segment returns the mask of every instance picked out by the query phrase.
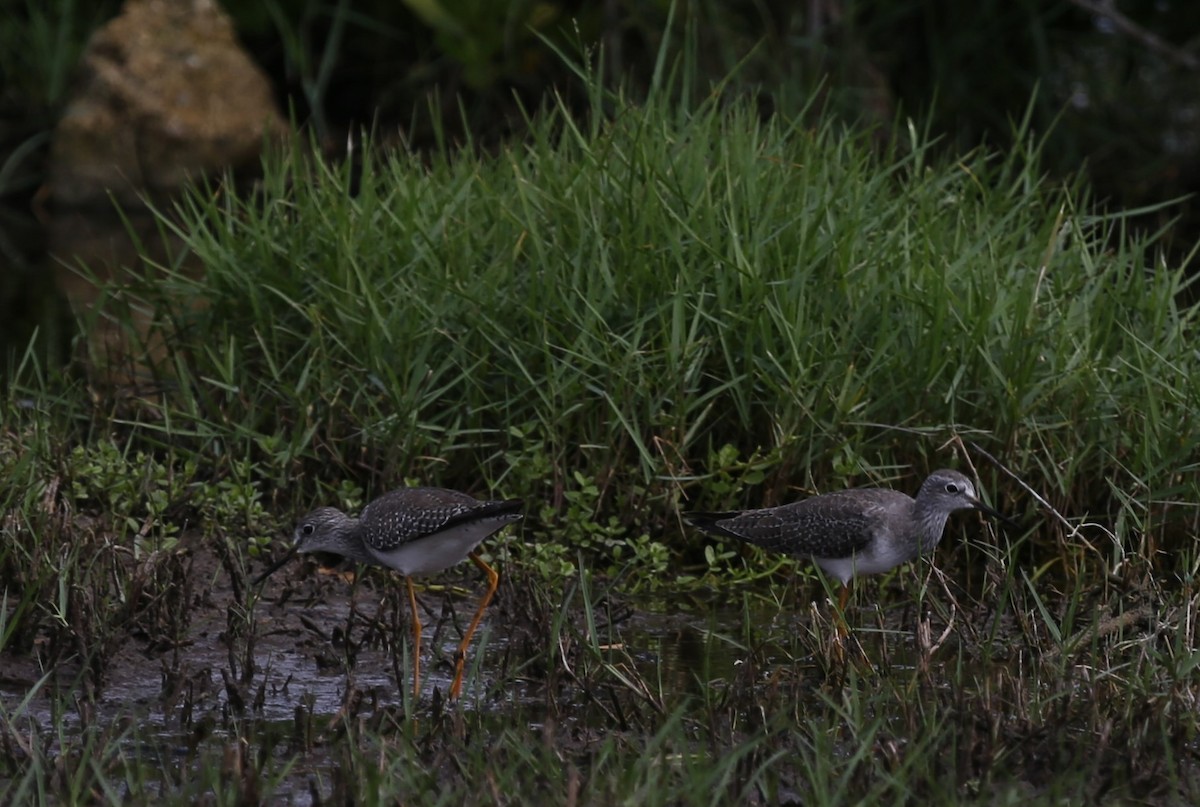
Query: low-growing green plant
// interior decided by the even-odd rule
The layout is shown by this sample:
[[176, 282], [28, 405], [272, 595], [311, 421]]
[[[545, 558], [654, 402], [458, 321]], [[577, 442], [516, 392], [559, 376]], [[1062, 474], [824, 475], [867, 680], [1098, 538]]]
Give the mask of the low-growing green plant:
[[170, 509], [179, 507], [188, 495], [188, 488], [196, 474], [197, 466], [195, 459], [184, 460], [176, 467], [140, 451], [127, 455], [111, 441], [100, 441], [87, 445], [75, 445], [68, 458], [67, 476], [75, 510], [95, 513], [105, 522], [103, 529], [111, 531], [113, 540], [120, 544], [130, 543], [135, 562], [148, 553], [174, 550], [183, 522], [170, 516]]
[[715, 501], [734, 506], [743, 499], [749, 489], [753, 489], [762, 484], [766, 476], [766, 470], [777, 462], [778, 458], [754, 456], [745, 460], [741, 459], [737, 446], [727, 443], [711, 451], [704, 466], [709, 469], [704, 488], [705, 493]]
[[196, 494], [200, 503], [200, 518], [206, 529], [227, 534], [231, 533], [246, 541], [248, 554], [255, 558], [270, 546], [274, 532], [280, 523], [280, 518], [267, 511], [262, 500], [261, 486], [262, 472], [255, 464], [247, 460], [229, 462], [225, 475], [215, 481], [198, 484]]

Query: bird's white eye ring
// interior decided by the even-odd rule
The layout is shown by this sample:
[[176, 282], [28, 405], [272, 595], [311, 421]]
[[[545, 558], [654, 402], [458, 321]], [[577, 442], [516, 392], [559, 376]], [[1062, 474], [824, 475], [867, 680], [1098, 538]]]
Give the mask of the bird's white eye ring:
[[302, 535], [307, 536], [311, 535], [314, 531], [314, 526], [310, 523], [302, 525], [301, 531]]
[[955, 494], [962, 492], [956, 483], [951, 482], [946, 484], [945, 489], [946, 493]]

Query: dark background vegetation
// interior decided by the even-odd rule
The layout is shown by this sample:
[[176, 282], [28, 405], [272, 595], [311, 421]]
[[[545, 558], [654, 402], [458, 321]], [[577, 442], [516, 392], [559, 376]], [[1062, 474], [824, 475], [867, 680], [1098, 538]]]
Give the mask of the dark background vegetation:
[[[688, 32], [694, 45], [688, 55], [696, 75], [733, 83], [756, 97], [765, 116], [776, 109], [831, 112], [850, 122], [878, 127], [881, 140], [895, 131], [893, 123], [911, 119], [956, 154], [980, 145], [1003, 150], [1022, 118], [1043, 138], [1042, 166], [1056, 176], [1087, 175], [1099, 200], [1110, 208], [1135, 210], [1192, 193], [1200, 176], [1200, 137], [1197, 132], [1200, 61], [1193, 46], [1200, 29], [1200, 4], [1175, 0], [1124, 0], [1106, 7], [1097, 0], [833, 0], [736, 2], [467, 0], [396, 2], [389, 0], [224, 2], [247, 49], [275, 82], [281, 106], [314, 131], [325, 148], [336, 154], [359, 127], [373, 127], [385, 138], [398, 135], [419, 148], [445, 137], [486, 146], [523, 133], [522, 108], [535, 108], [550, 92], [572, 94], [573, 74], [554, 49], [603, 59], [608, 80], [637, 96], [652, 80], [662, 39]], [[5, 0], [0, 70], [0, 314], [11, 327], [5, 348], [19, 351], [32, 328], [54, 314], [53, 290], [40, 272], [45, 245], [29, 204], [43, 177], [50, 132], [69, 92], [73, 66], [91, 31], [119, 9], [117, 2]], [[1145, 229], [1173, 228], [1162, 244], [1177, 258], [1187, 253], [1198, 230], [1193, 205], [1188, 201], [1135, 219]]]

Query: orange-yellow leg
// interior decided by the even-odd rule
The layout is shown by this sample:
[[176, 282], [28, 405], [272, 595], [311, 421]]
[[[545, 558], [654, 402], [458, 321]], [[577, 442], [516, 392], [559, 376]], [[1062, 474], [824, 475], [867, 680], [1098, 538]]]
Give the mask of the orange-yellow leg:
[[846, 609], [851, 591], [850, 584], [843, 584], [839, 595], [837, 617], [838, 623], [837, 630], [840, 638], [845, 638], [848, 634], [848, 627], [845, 616]]
[[836, 624], [836, 628], [830, 647], [830, 660], [837, 666], [843, 665], [845, 661], [845, 644], [849, 631], [845, 615], [845, 610], [848, 603], [850, 592], [850, 585], [843, 584], [839, 593], [837, 608], [834, 617]]
[[420, 650], [422, 626], [419, 617], [415, 592], [410, 577], [405, 577], [409, 600], [413, 629], [413, 648], [412, 652], [413, 666], [413, 679], [414, 699], [420, 699]]
[[485, 573], [488, 579], [488, 588], [461, 642], [456, 655], [456, 672], [449, 693], [450, 699], [458, 699], [461, 689], [465, 666], [466, 651], [473, 635], [480, 623], [486, 609], [498, 588], [499, 580], [498, 573], [484, 561], [477, 551], [472, 551], [468, 557]]

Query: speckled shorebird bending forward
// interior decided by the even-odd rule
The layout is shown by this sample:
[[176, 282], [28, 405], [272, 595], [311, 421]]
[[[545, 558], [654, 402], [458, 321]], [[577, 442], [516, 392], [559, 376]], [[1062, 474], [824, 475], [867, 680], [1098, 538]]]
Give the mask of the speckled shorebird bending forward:
[[686, 514], [686, 518], [696, 527], [708, 533], [736, 538], [769, 550], [810, 559], [825, 572], [839, 579], [842, 584], [838, 605], [844, 611], [853, 577], [884, 572], [921, 555], [931, 553], [939, 541], [950, 513], [975, 508], [1006, 521], [1001, 514], [979, 501], [971, 481], [960, 472], [942, 469], [931, 474], [922, 485], [915, 500], [902, 492], [881, 488], [859, 488], [828, 493], [785, 505], [758, 510]]
[[429, 487], [395, 489], [370, 502], [356, 519], [333, 507], [321, 507], [304, 516], [296, 525], [294, 549], [257, 579], [256, 584], [298, 553], [329, 552], [358, 562], [383, 566], [404, 574], [413, 621], [414, 661], [414, 694], [419, 697], [421, 626], [411, 576], [438, 572], [469, 558], [486, 574], [489, 586], [460, 644], [456, 658], [456, 671], [448, 696], [457, 698], [461, 690], [467, 647], [497, 589], [499, 576], [480, 556], [475, 548], [485, 539], [513, 521], [521, 519], [522, 500], [480, 501], [458, 491]]

